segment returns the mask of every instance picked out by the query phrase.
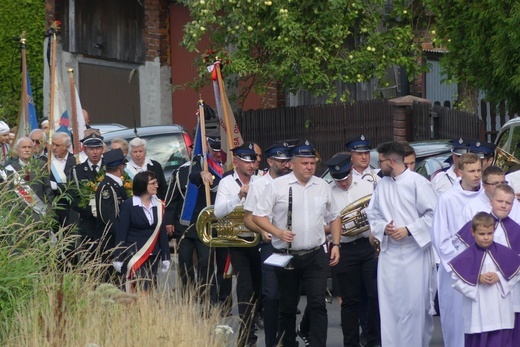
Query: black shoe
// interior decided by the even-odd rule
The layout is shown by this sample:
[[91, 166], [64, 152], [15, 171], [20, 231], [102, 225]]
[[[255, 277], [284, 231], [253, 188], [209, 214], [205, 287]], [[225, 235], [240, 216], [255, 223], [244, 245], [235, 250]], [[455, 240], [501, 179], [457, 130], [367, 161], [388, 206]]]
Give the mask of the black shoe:
[[297, 334], [304, 343], [304, 346], [311, 346], [311, 342], [309, 334], [306, 332], [302, 332], [300, 329], [300, 325], [298, 324], [296, 332]]

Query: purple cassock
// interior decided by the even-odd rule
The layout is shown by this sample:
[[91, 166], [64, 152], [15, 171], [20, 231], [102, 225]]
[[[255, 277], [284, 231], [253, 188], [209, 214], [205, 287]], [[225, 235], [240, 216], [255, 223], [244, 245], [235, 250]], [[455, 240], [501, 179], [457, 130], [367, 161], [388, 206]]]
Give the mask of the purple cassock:
[[[456, 275], [463, 281], [469, 285], [474, 286], [478, 284], [479, 277], [484, 259], [486, 255], [490, 256], [492, 260], [506, 280], [510, 280], [514, 276], [520, 273], [520, 257], [517, 252], [503, 245], [494, 242], [486, 249], [479, 246], [475, 243], [473, 238], [473, 243], [465, 250], [453, 259], [449, 264]], [[472, 334], [465, 334], [465, 347], [470, 347], [499, 346], [503, 347], [510, 346], [518, 346], [514, 340], [514, 329], [505, 329]], [[517, 313], [515, 318], [519, 318]], [[515, 329], [517, 324], [515, 323]]]
[[[492, 215], [495, 220], [495, 231], [500, 224], [504, 232], [507, 244], [506, 246], [512, 249], [518, 254], [520, 254], [520, 225], [513, 220], [509, 216], [503, 219], [499, 219]], [[475, 241], [471, 231], [472, 222], [469, 221], [458, 231], [457, 236], [460, 240], [466, 247], [470, 247]]]

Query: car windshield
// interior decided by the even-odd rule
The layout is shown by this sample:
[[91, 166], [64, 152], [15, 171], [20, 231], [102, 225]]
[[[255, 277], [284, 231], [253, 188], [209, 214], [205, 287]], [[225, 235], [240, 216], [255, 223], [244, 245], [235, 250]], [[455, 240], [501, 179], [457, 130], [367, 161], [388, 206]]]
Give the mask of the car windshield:
[[159, 162], [162, 166], [165, 172], [170, 172], [172, 171], [189, 160], [186, 146], [181, 133], [177, 134], [170, 134], [147, 136], [140, 136], [147, 141], [146, 150], [147, 148], [147, 158], [153, 159]]

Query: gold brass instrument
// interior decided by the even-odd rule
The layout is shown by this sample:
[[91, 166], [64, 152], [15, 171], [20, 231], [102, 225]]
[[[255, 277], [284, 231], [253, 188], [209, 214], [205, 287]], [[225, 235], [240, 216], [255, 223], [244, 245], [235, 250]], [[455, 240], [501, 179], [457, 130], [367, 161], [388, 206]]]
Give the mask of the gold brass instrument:
[[372, 195], [368, 195], [355, 201], [347, 206], [342, 210], [340, 214], [342, 226], [342, 235], [344, 236], [351, 237], [356, 236], [370, 229], [368, 219], [365, 210], [368, 206]]
[[373, 188], [375, 189], [377, 185], [377, 179], [375, 175], [371, 173], [365, 173], [361, 178], [361, 179], [365, 179], [365, 177], [369, 177], [370, 178], [365, 180], [373, 184]]
[[250, 231], [244, 226], [244, 210], [242, 206], [238, 206], [231, 212], [223, 218], [216, 218], [214, 215], [214, 205], [209, 205], [201, 211], [197, 219], [196, 228], [198, 235], [201, 241], [208, 246], [213, 247], [254, 247], [259, 243], [260, 235]]
[[493, 165], [500, 167], [506, 174], [516, 171], [520, 169], [520, 160], [513, 155], [509, 153], [498, 147], [495, 150], [495, 156], [494, 160]]

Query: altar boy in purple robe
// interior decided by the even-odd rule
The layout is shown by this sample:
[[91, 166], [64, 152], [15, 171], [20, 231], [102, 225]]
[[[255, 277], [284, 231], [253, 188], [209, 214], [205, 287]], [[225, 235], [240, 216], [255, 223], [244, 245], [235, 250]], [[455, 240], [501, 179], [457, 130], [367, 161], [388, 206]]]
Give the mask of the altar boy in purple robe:
[[513, 331], [515, 320], [515, 315], [512, 304], [511, 291], [520, 278], [520, 257], [518, 253], [500, 244], [493, 242], [493, 237], [495, 226], [495, 220], [492, 215], [484, 212], [479, 212], [472, 220], [471, 233], [476, 241], [452, 260], [449, 264], [453, 271], [452, 273], [453, 287], [464, 295], [463, 310], [465, 341], [465, 347], [478, 347], [491, 346], [512, 347], [518, 345], [518, 341], [513, 341]]

